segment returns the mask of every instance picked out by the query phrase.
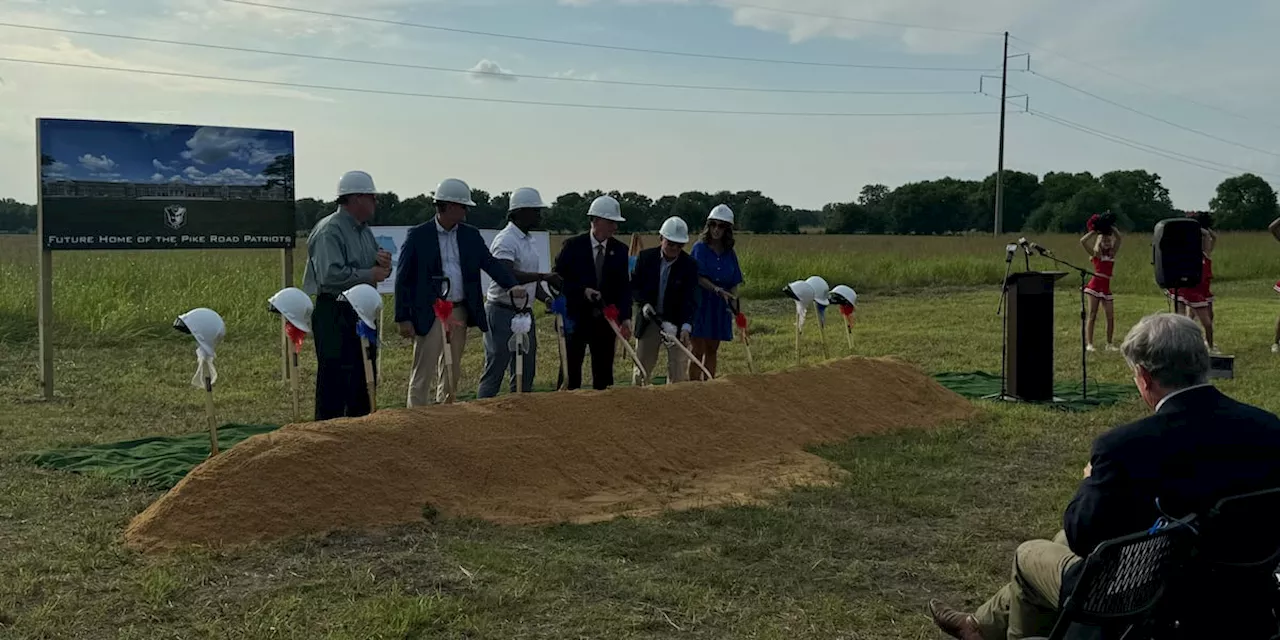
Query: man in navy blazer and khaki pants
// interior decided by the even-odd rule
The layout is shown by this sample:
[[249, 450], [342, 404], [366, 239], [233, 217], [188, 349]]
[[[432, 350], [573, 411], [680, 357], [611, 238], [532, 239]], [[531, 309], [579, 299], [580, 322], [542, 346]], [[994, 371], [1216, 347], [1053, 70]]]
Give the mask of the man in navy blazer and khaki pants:
[[408, 393], [408, 407], [431, 405], [430, 387], [436, 385], [435, 402], [443, 401], [446, 392], [445, 381], [441, 371], [444, 357], [440, 323], [436, 321], [434, 305], [444, 291], [443, 282], [448, 281], [447, 300], [453, 303], [451, 322], [456, 329], [450, 336], [452, 362], [451, 389], [457, 390], [460, 376], [460, 364], [466, 342], [467, 327], [476, 326], [483, 332], [488, 331], [480, 274], [481, 269], [502, 287], [510, 288], [518, 285], [514, 275], [499, 261], [492, 256], [478, 229], [462, 222], [472, 205], [470, 188], [461, 180], [447, 179], [437, 187], [434, 197], [437, 214], [433, 219], [410, 229], [400, 253], [395, 282], [395, 320], [402, 336], [414, 340], [414, 353]]

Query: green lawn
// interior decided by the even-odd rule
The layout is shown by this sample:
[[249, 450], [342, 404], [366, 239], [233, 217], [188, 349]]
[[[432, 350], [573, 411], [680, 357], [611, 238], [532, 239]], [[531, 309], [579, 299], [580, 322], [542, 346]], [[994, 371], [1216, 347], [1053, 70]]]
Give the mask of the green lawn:
[[[265, 252], [58, 255], [57, 399], [40, 402], [34, 336], [33, 253], [0, 244], [0, 273], [12, 284], [0, 298], [0, 557], [0, 636], [19, 638], [668, 638], [936, 638], [923, 606], [931, 596], [974, 606], [1007, 578], [1013, 549], [1025, 538], [1053, 535], [1097, 432], [1145, 413], [1137, 400], [1079, 415], [1035, 407], [990, 405], [980, 418], [941, 430], [862, 438], [817, 451], [852, 472], [841, 486], [800, 490], [767, 506], [692, 511], [651, 519], [530, 528], [438, 519], [380, 534], [340, 533], [235, 552], [140, 556], [121, 547], [121, 530], [158, 494], [100, 479], [37, 469], [14, 461], [24, 451], [202, 430], [202, 397], [188, 384], [195, 365], [193, 343], [167, 327], [175, 314], [193, 306], [213, 305], [229, 320], [228, 337], [218, 354], [220, 419], [227, 422], [274, 423], [289, 421], [288, 386], [280, 380], [277, 326], [264, 308], [279, 272]], [[975, 288], [965, 274], [926, 289], [898, 290], [887, 280], [860, 289], [857, 354], [897, 356], [930, 372], [999, 369], [998, 287]], [[1217, 286], [1219, 346], [1237, 357], [1236, 378], [1219, 386], [1236, 397], [1279, 412], [1280, 358], [1268, 352], [1280, 299], [1269, 287], [1280, 274], [1280, 252], [1258, 235], [1239, 242], [1269, 253], [1222, 252], [1215, 261], [1226, 276]], [[761, 298], [748, 303], [757, 366], [775, 370], [794, 363], [791, 303]], [[1167, 308], [1149, 281], [1149, 261], [1134, 241], [1117, 284], [1120, 335], [1144, 313]], [[1056, 317], [1058, 380], [1079, 379], [1078, 298], [1063, 284]], [[409, 360], [408, 345], [395, 338], [388, 342], [380, 406], [401, 407]], [[1116, 353], [1090, 355], [1090, 378], [1125, 383], [1129, 372]], [[556, 363], [549, 322], [539, 319], [544, 345], [538, 382], [553, 381]], [[482, 348], [474, 333], [465, 364], [466, 388], [474, 389]], [[722, 349], [723, 372], [745, 371], [740, 343]], [[975, 239], [950, 239], [932, 249], [967, 256]], [[806, 360], [820, 357], [815, 322], [805, 334]], [[829, 326], [826, 339], [833, 355], [847, 352], [840, 331]], [[993, 255], [997, 279], [1004, 266], [999, 245]], [[884, 256], [849, 254], [849, 265]], [[303, 360], [308, 389], [314, 359]], [[1249, 276], [1228, 258], [1249, 262]]]

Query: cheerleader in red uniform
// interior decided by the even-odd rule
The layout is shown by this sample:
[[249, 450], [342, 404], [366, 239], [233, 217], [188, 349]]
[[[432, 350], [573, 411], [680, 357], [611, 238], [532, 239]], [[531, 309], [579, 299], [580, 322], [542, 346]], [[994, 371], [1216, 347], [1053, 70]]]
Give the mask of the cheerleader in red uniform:
[[1080, 240], [1082, 246], [1090, 256], [1093, 269], [1097, 275], [1090, 279], [1083, 291], [1091, 297], [1086, 332], [1086, 349], [1091, 352], [1095, 350], [1093, 346], [1094, 331], [1099, 305], [1103, 308], [1106, 314], [1107, 326], [1107, 341], [1106, 350], [1111, 351], [1119, 350], [1113, 343], [1115, 326], [1113, 296], [1111, 288], [1111, 280], [1114, 273], [1115, 258], [1123, 238], [1115, 227], [1116, 215], [1108, 212], [1103, 214], [1092, 216], [1087, 224], [1088, 232]]
[[1200, 283], [1191, 289], [1177, 291], [1176, 297], [1171, 289], [1168, 295], [1174, 299], [1176, 312], [1185, 313], [1191, 318], [1199, 320], [1204, 330], [1206, 344], [1212, 354], [1220, 353], [1214, 341], [1214, 311], [1213, 307], [1214, 297], [1211, 290], [1212, 270], [1212, 254], [1216, 244], [1217, 234], [1212, 230], [1213, 222], [1209, 212], [1192, 212], [1187, 215], [1193, 218], [1201, 225], [1202, 237], [1202, 273]]

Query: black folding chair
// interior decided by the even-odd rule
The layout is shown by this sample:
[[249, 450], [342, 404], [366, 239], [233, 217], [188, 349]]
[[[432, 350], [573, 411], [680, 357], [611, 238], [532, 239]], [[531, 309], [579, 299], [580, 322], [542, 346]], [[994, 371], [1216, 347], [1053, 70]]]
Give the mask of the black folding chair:
[[1138, 640], [1145, 637], [1151, 613], [1160, 603], [1168, 584], [1184, 566], [1194, 549], [1195, 540], [1194, 531], [1189, 525], [1194, 516], [1189, 516], [1155, 531], [1140, 532], [1101, 543], [1085, 560], [1079, 580], [1074, 590], [1066, 599], [1048, 640], [1080, 639], [1084, 638]]
[[[1280, 510], [1280, 487], [1224, 498], [1194, 523], [1198, 534], [1195, 557], [1189, 565], [1185, 580], [1175, 585], [1167, 601], [1168, 613], [1163, 616], [1175, 621], [1186, 611], [1213, 611], [1215, 620], [1195, 621], [1190, 625], [1179, 623], [1169, 625], [1181, 631], [1163, 634], [1169, 637], [1192, 638], [1203, 631], [1193, 628], [1196, 624], [1213, 626], [1213, 633], [1230, 633], [1241, 640], [1280, 638], [1280, 567], [1280, 528], [1272, 524]], [[1237, 588], [1233, 593], [1245, 592], [1253, 614], [1242, 616], [1244, 601], [1217, 602], [1214, 597], [1219, 595], [1216, 585], [1230, 585]], [[1233, 624], [1246, 628], [1228, 630], [1226, 626]]]
[[1225, 498], [1220, 501], [1197, 523], [1201, 539], [1198, 562], [1209, 565], [1216, 570], [1235, 573], [1250, 574], [1269, 570], [1274, 574], [1280, 562], [1280, 529], [1273, 524], [1280, 510], [1280, 487]]

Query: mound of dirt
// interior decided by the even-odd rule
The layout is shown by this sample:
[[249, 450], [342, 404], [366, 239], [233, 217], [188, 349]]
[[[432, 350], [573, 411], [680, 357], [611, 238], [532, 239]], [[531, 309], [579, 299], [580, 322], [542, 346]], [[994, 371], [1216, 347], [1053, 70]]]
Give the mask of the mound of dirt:
[[811, 367], [761, 375], [729, 377], [705, 383], [592, 391], [511, 395], [477, 402], [378, 412], [367, 417], [292, 425], [251, 438], [203, 464], [132, 521], [125, 534], [128, 546], [151, 551], [189, 545], [221, 547], [343, 529], [367, 529], [416, 521], [432, 510], [446, 517], [473, 517], [504, 524], [599, 521], [622, 515], [647, 515], [674, 509], [758, 500], [791, 485], [831, 482], [841, 471], [803, 447], [886, 430], [930, 427], [974, 414], [973, 406], [909, 365], [885, 359], [846, 358]]

